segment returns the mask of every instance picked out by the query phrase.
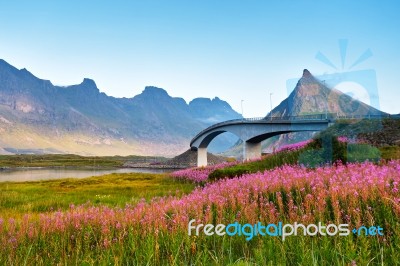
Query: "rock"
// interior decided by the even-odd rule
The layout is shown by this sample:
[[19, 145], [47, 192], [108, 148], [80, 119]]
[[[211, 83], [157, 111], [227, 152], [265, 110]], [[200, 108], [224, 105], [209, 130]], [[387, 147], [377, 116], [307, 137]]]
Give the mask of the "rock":
[[[181, 167], [196, 167], [197, 165], [197, 151], [187, 150], [187, 151], [183, 153], [164, 163], [164, 165], [178, 166]], [[210, 153], [208, 153], [207, 156], [208, 165], [212, 165], [222, 163], [227, 161], [227, 158], [221, 156], [217, 156]]]

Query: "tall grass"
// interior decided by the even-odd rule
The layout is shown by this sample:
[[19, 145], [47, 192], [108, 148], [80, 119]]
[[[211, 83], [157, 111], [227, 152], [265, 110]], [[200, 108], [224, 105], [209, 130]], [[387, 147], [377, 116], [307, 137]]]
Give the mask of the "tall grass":
[[[172, 265], [198, 264], [203, 265], [225, 265], [241, 263], [254, 263], [268, 265], [355, 265], [394, 265], [400, 261], [400, 232], [399, 228], [400, 204], [400, 160], [380, 165], [369, 163], [341, 165], [308, 169], [298, 166], [284, 166], [262, 172], [246, 174], [240, 178], [226, 179], [207, 184], [204, 188], [198, 188], [188, 195], [164, 197], [119, 208], [87, 205], [71, 206], [67, 211], [44, 213], [37, 219], [26, 216], [18, 220], [0, 221], [0, 264], [20, 265], [26, 262], [37, 264], [55, 264]], [[283, 242], [277, 237], [257, 237], [247, 242], [244, 236], [188, 236], [187, 225], [190, 219], [196, 219], [197, 223], [252, 223], [301, 222], [305, 224], [318, 222], [329, 223], [348, 223], [352, 227], [378, 225], [384, 227], [384, 236], [360, 236], [354, 235], [329, 237], [317, 236], [313, 237], [307, 236], [290, 237]]]
[[284, 150], [280, 152], [274, 154], [268, 155], [263, 158], [259, 160], [248, 162], [243, 163], [221, 169], [217, 169], [211, 172], [208, 176], [210, 181], [216, 180], [224, 178], [231, 178], [244, 175], [250, 173], [255, 173], [261, 171], [268, 170], [284, 165], [293, 165], [297, 164], [300, 154], [305, 151], [302, 148], [297, 150]]
[[127, 204], [135, 204], [142, 199], [149, 200], [155, 197], [160, 197], [172, 195], [180, 195], [188, 193], [194, 189], [195, 185], [191, 183], [172, 179], [165, 174], [129, 173], [125, 174], [112, 174], [79, 179], [63, 179], [43, 181], [27, 182], [0, 182], [0, 217], [4, 218], [15, 217], [21, 217], [26, 213], [37, 216], [41, 213], [61, 210], [62, 211], [69, 209], [70, 204], [80, 205], [89, 202], [96, 206], [123, 207]]
[[158, 160], [159, 161], [165, 161], [167, 158], [159, 157], [134, 156], [136, 155], [128, 156], [83, 156], [71, 154], [18, 154], [16, 155], [0, 155], [0, 167], [74, 167], [101, 167], [105, 168], [122, 167], [124, 163], [128, 161], [133, 162], [142, 162]]

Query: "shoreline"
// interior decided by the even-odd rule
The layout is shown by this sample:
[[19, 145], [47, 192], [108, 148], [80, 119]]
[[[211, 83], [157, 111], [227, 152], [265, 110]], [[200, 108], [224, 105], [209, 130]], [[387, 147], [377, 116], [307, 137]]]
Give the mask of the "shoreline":
[[0, 167], [0, 172], [15, 171], [34, 170], [59, 169], [82, 170], [103, 170], [126, 169], [138, 169], [142, 168], [147, 169], [167, 169], [176, 170], [185, 169], [189, 167], [181, 166], [158, 165], [151, 165], [139, 164], [137, 165], [126, 165], [117, 167], [105, 166], [15, 166], [17, 167], [4, 166]]
[[123, 168], [140, 168], [159, 169], [169, 169], [174, 170], [174, 169], [178, 170], [190, 168], [195, 166], [172, 165], [165, 165], [159, 164], [155, 165], [145, 164], [125, 164], [124, 163]]

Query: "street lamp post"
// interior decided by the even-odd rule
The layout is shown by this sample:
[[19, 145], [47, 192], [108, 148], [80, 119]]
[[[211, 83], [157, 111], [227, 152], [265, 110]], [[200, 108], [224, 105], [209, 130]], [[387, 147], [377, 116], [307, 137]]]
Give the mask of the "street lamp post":
[[241, 110], [242, 118], [244, 121], [243, 110], [243, 104], [244, 100], [241, 100]]
[[[328, 111], [328, 99], [326, 99], [325, 106], [325, 119], [327, 119]], [[324, 87], [326, 87], [326, 81], [325, 80], [321, 81], [323, 82]]]
[[272, 122], [272, 94], [274, 93], [270, 93], [270, 118]]
[[[243, 149], [242, 153], [243, 155], [242, 162], [246, 161], [245, 160], [245, 155], [246, 151], [245, 148], [246, 144], [244, 139], [241, 141], [243, 141], [242, 146], [243, 144]], [[243, 109], [243, 104], [244, 100], [242, 98], [241, 102], [241, 106], [242, 118], [242, 122], [244, 122]], [[241, 130], [243, 131], [243, 126]]]

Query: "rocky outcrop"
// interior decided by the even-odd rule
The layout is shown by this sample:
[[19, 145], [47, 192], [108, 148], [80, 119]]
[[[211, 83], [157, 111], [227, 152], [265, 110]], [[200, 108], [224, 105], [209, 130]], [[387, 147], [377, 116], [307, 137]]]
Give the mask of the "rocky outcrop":
[[[163, 162], [164, 165], [173, 166], [179, 168], [196, 167], [197, 165], [197, 151], [187, 150], [187, 151], [183, 153], [164, 163]], [[222, 163], [227, 161], [227, 157], [218, 156], [208, 153], [207, 156], [208, 165], [212, 165]]]

